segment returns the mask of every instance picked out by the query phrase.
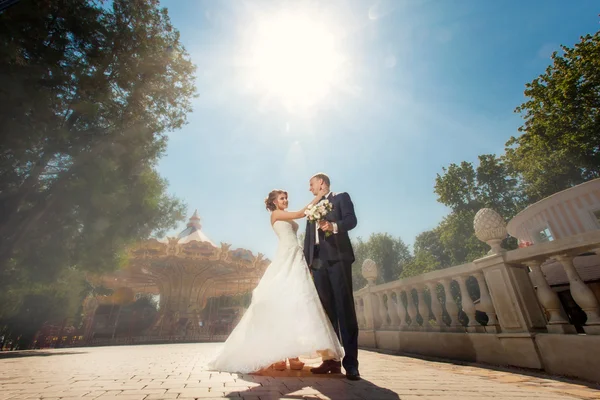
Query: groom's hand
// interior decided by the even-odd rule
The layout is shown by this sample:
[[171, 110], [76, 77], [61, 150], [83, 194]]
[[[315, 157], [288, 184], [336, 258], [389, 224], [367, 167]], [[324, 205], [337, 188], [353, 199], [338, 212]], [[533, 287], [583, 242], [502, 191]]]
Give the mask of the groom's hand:
[[329, 231], [333, 232], [333, 225], [328, 221], [319, 221], [320, 229], [326, 232]]

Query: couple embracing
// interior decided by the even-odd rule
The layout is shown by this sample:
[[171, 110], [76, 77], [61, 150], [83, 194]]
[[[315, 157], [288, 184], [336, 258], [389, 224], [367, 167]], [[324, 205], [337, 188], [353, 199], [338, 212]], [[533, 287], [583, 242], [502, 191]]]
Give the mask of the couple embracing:
[[[343, 364], [347, 379], [360, 380], [357, 355], [358, 341], [358, 329], [353, 296], [351, 268], [355, 258], [348, 232], [358, 224], [351, 198], [347, 193], [331, 193], [330, 178], [321, 172], [310, 178], [310, 190], [315, 197], [303, 210], [288, 212], [288, 193], [282, 190], [272, 190], [265, 201], [266, 207], [271, 213], [271, 225], [279, 239], [277, 253], [252, 294], [251, 304], [223, 346], [219, 354], [209, 364], [211, 369], [232, 372], [251, 373], [269, 368], [284, 370], [288, 359], [291, 369], [302, 369], [304, 365], [298, 357], [320, 355], [323, 361], [321, 365], [310, 370], [316, 374], [340, 373]], [[306, 231], [303, 249], [299, 244], [297, 233], [299, 227], [295, 220], [307, 217]]]

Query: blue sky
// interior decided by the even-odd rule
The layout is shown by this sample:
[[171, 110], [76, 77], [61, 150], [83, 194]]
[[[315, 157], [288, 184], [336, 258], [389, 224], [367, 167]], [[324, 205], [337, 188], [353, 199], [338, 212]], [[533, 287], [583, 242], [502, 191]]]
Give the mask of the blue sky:
[[[447, 164], [475, 160], [480, 153], [501, 153], [508, 138], [516, 133], [522, 119], [512, 111], [524, 100], [524, 85], [543, 72], [550, 62], [550, 54], [562, 44], [573, 45], [581, 35], [598, 31], [600, 4], [591, 0], [568, 2], [556, 0], [503, 1], [449, 0], [356, 0], [286, 1], [214, 0], [181, 2], [162, 0], [196, 66], [198, 94], [189, 122], [183, 129], [171, 134], [167, 154], [159, 164], [159, 172], [170, 181], [170, 192], [186, 201], [190, 214], [198, 208], [204, 231], [214, 242], [225, 242], [272, 256], [277, 244], [262, 200], [272, 188], [284, 188], [290, 192], [290, 208], [299, 209], [311, 199], [307, 183], [312, 174], [321, 170], [331, 175], [333, 191], [348, 191], [355, 204], [359, 224], [352, 234], [366, 238], [373, 232], [387, 232], [411, 244], [418, 233], [434, 228], [449, 211], [437, 201], [433, 189], [435, 177]], [[254, 69], [248, 67], [247, 56], [260, 42], [254, 31], [257, 21], [274, 21], [287, 12], [300, 13], [328, 28], [338, 61], [330, 90], [308, 107], [284, 106], [281, 97], [265, 95], [274, 88], [261, 85]]]

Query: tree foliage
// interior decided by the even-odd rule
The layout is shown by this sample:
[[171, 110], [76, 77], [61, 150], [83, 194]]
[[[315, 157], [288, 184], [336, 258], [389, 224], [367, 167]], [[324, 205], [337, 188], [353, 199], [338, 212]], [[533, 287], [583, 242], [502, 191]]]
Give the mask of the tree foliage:
[[400, 278], [406, 278], [419, 275], [428, 272], [434, 271], [442, 268], [442, 266], [437, 258], [430, 252], [426, 250], [419, 251], [415, 251], [414, 256], [404, 267], [401, 273]]
[[[192, 63], [169, 19], [166, 9], [159, 8], [158, 0], [117, 0], [104, 4], [91, 0], [43, 0], [34, 2], [22, 1], [0, 14], [0, 97], [4, 100], [0, 115], [0, 292], [18, 291], [20, 286], [51, 283], [67, 269], [105, 271], [118, 267], [123, 260], [123, 249], [132, 242], [172, 228], [182, 218], [184, 207], [180, 201], [166, 193], [167, 183], [155, 170], [158, 159], [165, 153], [167, 133], [184, 125], [195, 92]], [[1, 310], [18, 309], [19, 300], [13, 297], [14, 304], [0, 304]]]
[[408, 247], [400, 238], [395, 238], [387, 233], [373, 233], [367, 241], [363, 241], [360, 237], [355, 240], [354, 247], [356, 261], [353, 265], [353, 286], [355, 290], [366, 286], [366, 281], [362, 276], [361, 270], [364, 260], [371, 259], [376, 262], [379, 272], [378, 283], [383, 283], [393, 281], [399, 278], [402, 271], [403, 266], [410, 261], [412, 256]]
[[437, 228], [440, 233], [440, 241], [445, 250], [445, 254], [449, 261], [450, 265], [458, 265], [463, 264], [484, 256], [489, 249], [488, 245], [481, 241], [475, 236], [473, 224], [474, 218], [476, 213], [472, 211], [461, 211], [459, 212], [453, 212], [446, 216]]
[[115, 330], [115, 335], [124, 335], [139, 336], [146, 330], [151, 327], [156, 320], [158, 313], [158, 304], [156, 300], [149, 295], [143, 295], [132, 303], [119, 308], [119, 317], [116, 323]]
[[46, 322], [61, 323], [66, 319], [74, 317], [81, 306], [83, 300], [88, 293], [88, 289], [83, 273], [73, 268], [69, 268], [62, 271], [54, 283], [35, 283], [26, 285], [21, 282], [8, 286], [8, 290], [0, 292], [0, 300], [5, 306], [0, 309], [0, 335], [6, 340], [12, 340], [20, 348], [26, 348], [33, 339], [38, 329]]
[[522, 192], [518, 180], [512, 176], [510, 171], [503, 159], [491, 154], [487, 154], [478, 156], [479, 165], [476, 167], [471, 163], [464, 161], [459, 164], [452, 164], [447, 168], [443, 168], [443, 174], [437, 174], [434, 190], [438, 197], [439, 202], [449, 207], [453, 212], [472, 211], [476, 212], [480, 209], [485, 207], [493, 209], [505, 218], [509, 218], [515, 215], [523, 205]]
[[[488, 246], [475, 237], [473, 225], [475, 214], [482, 208], [492, 208], [505, 218], [511, 218], [523, 207], [524, 201], [518, 180], [512, 176], [508, 166], [503, 159], [491, 154], [478, 156], [479, 163], [476, 167], [471, 163], [464, 161], [459, 164], [452, 164], [437, 175], [434, 190], [438, 197], [438, 201], [451, 209], [450, 213], [432, 230], [424, 232], [416, 237], [414, 245], [414, 257], [401, 274], [403, 278], [472, 261], [486, 254]], [[517, 243], [507, 238], [505, 247], [514, 248]]]
[[469, 262], [484, 256], [489, 249], [487, 245], [476, 238], [474, 234], [473, 221], [475, 213], [471, 211], [450, 212], [434, 230], [424, 232], [416, 237], [414, 245], [414, 259], [405, 267], [401, 277], [408, 277]]
[[543, 74], [526, 85], [525, 94], [527, 100], [514, 110], [523, 116], [525, 122], [520, 128], [521, 136], [511, 138], [507, 143], [506, 158], [510, 166], [522, 180], [524, 190], [530, 201], [534, 202], [552, 194], [583, 182], [600, 177], [600, 31], [594, 34], [581, 37], [579, 42], [572, 48], [561, 46], [562, 53], [554, 52], [552, 56], [552, 63]]

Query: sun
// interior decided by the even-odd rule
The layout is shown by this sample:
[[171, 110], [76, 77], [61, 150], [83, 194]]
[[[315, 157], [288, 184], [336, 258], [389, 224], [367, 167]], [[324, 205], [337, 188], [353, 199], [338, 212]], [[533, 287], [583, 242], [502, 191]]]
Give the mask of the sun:
[[343, 63], [343, 59], [337, 47], [335, 35], [331, 25], [309, 15], [296, 13], [282, 13], [259, 19], [254, 29], [250, 43], [250, 79], [257, 90], [274, 100], [278, 100], [289, 109], [295, 110], [309, 108], [324, 100], [337, 83]]

